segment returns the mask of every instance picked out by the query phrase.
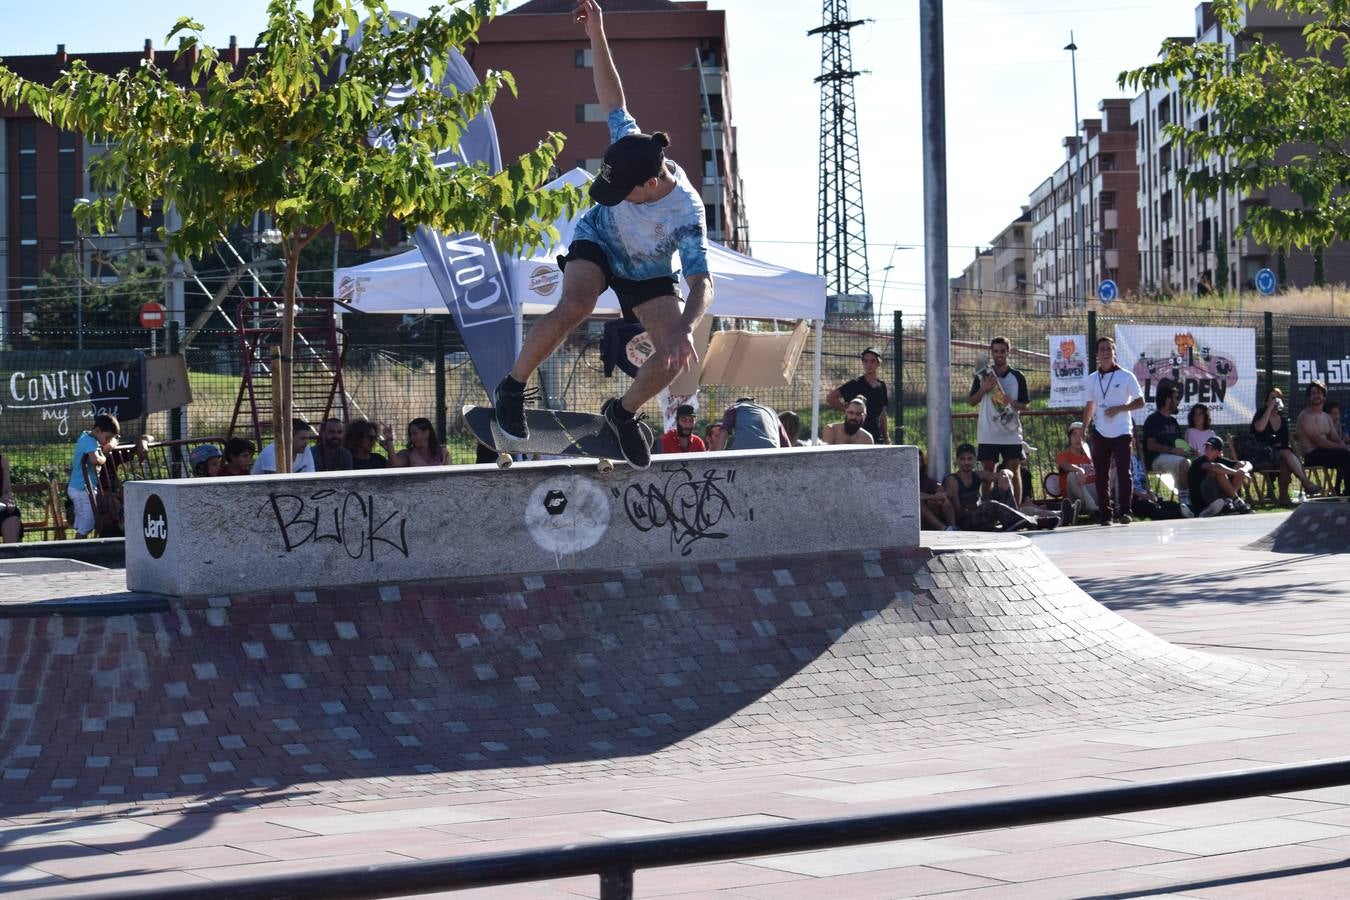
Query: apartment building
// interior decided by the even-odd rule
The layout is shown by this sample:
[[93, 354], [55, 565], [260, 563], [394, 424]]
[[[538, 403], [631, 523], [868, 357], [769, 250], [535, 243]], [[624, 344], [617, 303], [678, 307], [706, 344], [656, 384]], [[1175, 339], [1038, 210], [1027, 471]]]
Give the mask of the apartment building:
[[[644, 131], [666, 130], [672, 141], [668, 154], [702, 190], [710, 238], [746, 253], [749, 248], [748, 226], [737, 162], [725, 12], [708, 10], [704, 0], [610, 0], [604, 5], [606, 31], [631, 112]], [[605, 111], [596, 101], [589, 41], [571, 15], [576, 0], [533, 0], [487, 23], [466, 55], [480, 77], [489, 69], [509, 70], [517, 81], [518, 97], [500, 93], [492, 109], [504, 158], [532, 150], [542, 133], [555, 130], [568, 136], [559, 168], [579, 166], [594, 173], [609, 142]]]
[[[1140, 93], [1130, 104], [1130, 121], [1138, 131], [1137, 162], [1140, 176], [1137, 200], [1140, 222], [1137, 253], [1141, 291], [1148, 293], [1196, 292], [1202, 285], [1231, 290], [1252, 290], [1258, 270], [1269, 267], [1287, 286], [1313, 285], [1318, 269], [1314, 251], [1297, 249], [1286, 254], [1235, 234], [1251, 208], [1265, 203], [1281, 208], [1298, 208], [1300, 199], [1286, 187], [1251, 193], [1223, 190], [1214, 199], [1198, 199], [1183, 192], [1177, 179], [1178, 170], [1221, 165], [1219, 161], [1193, 158], [1187, 148], [1179, 146], [1164, 133], [1164, 125], [1176, 121], [1195, 131], [1214, 127], [1212, 111], [1186, 102], [1172, 84]], [[1243, 12], [1243, 30], [1236, 38], [1217, 27], [1210, 2], [1196, 7], [1196, 33], [1176, 40], [1223, 44], [1231, 57], [1255, 31], [1290, 55], [1306, 54], [1301, 29], [1308, 20], [1258, 5]], [[1324, 280], [1336, 283], [1350, 282], [1350, 247], [1340, 242], [1323, 250]], [[1286, 158], [1297, 151], [1285, 147], [1279, 155]]]
[[1031, 193], [1029, 205], [1032, 258], [1030, 263], [1031, 293], [1037, 313], [1047, 314], [1077, 307], [1096, 295], [1098, 285], [1107, 278], [1115, 281], [1121, 293], [1133, 292], [1137, 286], [1137, 257], [1128, 251], [1137, 242], [1138, 217], [1132, 201], [1137, 189], [1138, 177], [1134, 162], [1136, 134], [1130, 119], [1130, 100], [1116, 97], [1099, 102], [1100, 117], [1081, 121], [1080, 135], [1063, 138], [1067, 160]]

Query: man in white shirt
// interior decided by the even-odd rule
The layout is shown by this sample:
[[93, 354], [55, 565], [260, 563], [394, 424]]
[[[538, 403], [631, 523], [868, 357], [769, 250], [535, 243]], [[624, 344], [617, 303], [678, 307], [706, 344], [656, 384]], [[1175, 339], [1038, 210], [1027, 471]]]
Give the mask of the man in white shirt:
[[[1083, 419], [1092, 425], [1091, 456], [1096, 477], [1095, 483], [1098, 505], [1099, 525], [1110, 525], [1116, 522], [1129, 525], [1132, 494], [1131, 462], [1132, 424], [1130, 412], [1145, 406], [1143, 392], [1133, 373], [1117, 365], [1114, 341], [1108, 337], [1099, 337], [1095, 348], [1098, 368], [1085, 377], [1086, 402]], [[1115, 472], [1118, 505], [1112, 510], [1110, 488], [1112, 468]]]
[[[292, 474], [316, 471], [312, 454], [308, 450], [308, 443], [315, 430], [303, 419], [292, 419], [294, 456], [291, 469]], [[274, 442], [267, 445], [257, 456], [251, 471], [255, 475], [276, 473], [276, 444]]]

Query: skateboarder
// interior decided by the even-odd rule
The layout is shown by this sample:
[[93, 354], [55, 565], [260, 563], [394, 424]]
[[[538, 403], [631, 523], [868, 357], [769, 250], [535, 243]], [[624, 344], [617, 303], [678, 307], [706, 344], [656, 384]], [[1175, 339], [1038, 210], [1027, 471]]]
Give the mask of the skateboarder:
[[[608, 48], [600, 8], [594, 0], [582, 0], [572, 14], [590, 39], [596, 95], [608, 114], [611, 142], [589, 194], [597, 204], [579, 222], [567, 255], [558, 259], [564, 273], [562, 294], [557, 307], [534, 324], [510, 373], [495, 389], [493, 399], [498, 427], [510, 438], [528, 439], [524, 413], [526, 383], [533, 372], [593, 310], [598, 297], [608, 286], [616, 292], [626, 319], [643, 324], [655, 348], [623, 397], [606, 400], [601, 410], [630, 464], [639, 469], [651, 464], [647, 433], [635, 413], [699, 358], [691, 334], [712, 300], [713, 286], [706, 259], [707, 245], [705, 211], [701, 195], [678, 166], [664, 158], [669, 139], [665, 133], [642, 134], [626, 109], [622, 86]], [[681, 304], [672, 258], [677, 251], [689, 291], [688, 299]]]

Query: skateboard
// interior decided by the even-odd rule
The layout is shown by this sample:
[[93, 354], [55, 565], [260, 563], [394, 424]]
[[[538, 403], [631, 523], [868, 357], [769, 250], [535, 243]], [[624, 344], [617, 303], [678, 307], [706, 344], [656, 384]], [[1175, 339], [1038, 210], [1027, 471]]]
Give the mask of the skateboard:
[[[580, 412], [530, 408], [524, 410], [530, 437], [523, 441], [507, 436], [497, 427], [494, 410], [490, 407], [464, 406], [462, 413], [466, 425], [479, 443], [498, 454], [497, 466], [507, 469], [512, 463], [512, 453], [537, 453], [561, 456], [590, 457], [598, 460], [598, 470], [602, 473], [612, 472], [614, 460], [625, 460], [616, 435], [610, 430], [603, 416]], [[650, 430], [642, 424], [649, 443], [651, 439]]]

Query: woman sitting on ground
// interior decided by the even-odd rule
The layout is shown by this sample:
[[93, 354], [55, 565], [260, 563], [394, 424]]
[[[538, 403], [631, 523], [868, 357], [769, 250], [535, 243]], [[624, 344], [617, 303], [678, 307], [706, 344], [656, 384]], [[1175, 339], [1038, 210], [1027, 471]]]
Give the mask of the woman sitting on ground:
[[348, 423], [344, 437], [344, 446], [351, 454], [353, 461], [353, 468], [357, 470], [385, 468], [388, 464], [387, 457], [373, 450], [379, 439], [377, 426], [366, 418], [357, 418]]
[[396, 452], [392, 450], [393, 433], [391, 426], [385, 425], [381, 442], [385, 449], [390, 452], [389, 467], [421, 467], [450, 465], [449, 451], [441, 445], [432, 422], [423, 416], [409, 422], [407, 429], [407, 447]]
[[1202, 403], [1196, 403], [1190, 410], [1188, 414], [1188, 427], [1185, 433], [1185, 440], [1193, 452], [1198, 456], [1203, 455], [1203, 449], [1208, 439], [1217, 435], [1212, 427], [1211, 414], [1206, 405]]
[[1322, 489], [1308, 478], [1300, 461], [1290, 446], [1289, 423], [1285, 414], [1282, 390], [1273, 386], [1266, 392], [1264, 405], [1253, 418], [1250, 438], [1244, 448], [1243, 457], [1258, 471], [1278, 468], [1279, 505], [1293, 505], [1288, 492], [1292, 477], [1297, 477], [1307, 495], [1314, 496], [1322, 493]]

